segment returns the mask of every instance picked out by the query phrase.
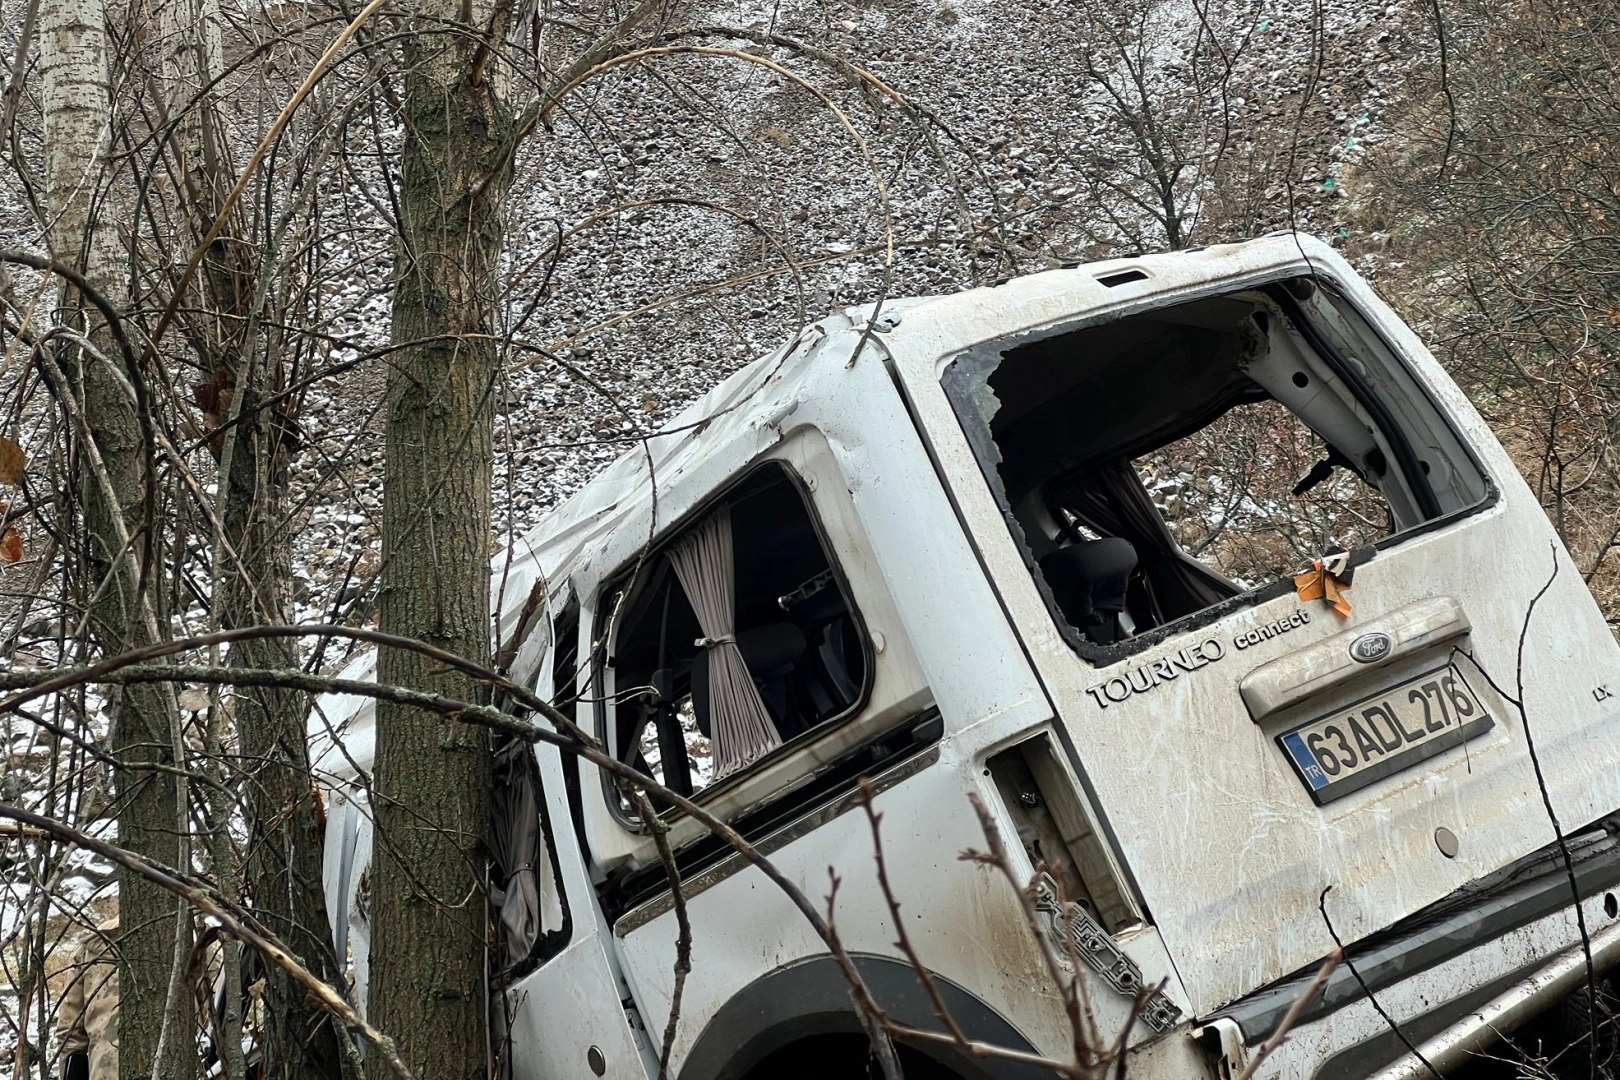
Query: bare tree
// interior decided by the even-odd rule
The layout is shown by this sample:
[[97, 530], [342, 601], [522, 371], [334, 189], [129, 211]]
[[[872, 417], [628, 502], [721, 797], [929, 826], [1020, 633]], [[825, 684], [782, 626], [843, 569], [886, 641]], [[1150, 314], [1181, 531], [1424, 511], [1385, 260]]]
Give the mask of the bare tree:
[[[165, 59], [170, 82], [167, 137], [180, 192], [180, 235], [183, 249], [204, 246], [194, 304], [177, 320], [202, 373], [193, 390], [221, 479], [210, 535], [210, 628], [288, 623], [293, 551], [284, 513], [289, 462], [296, 448], [295, 420], [285, 402], [289, 371], [284, 321], [264, 318], [271, 290], [284, 271], [284, 245], [303, 200], [295, 191], [268, 230], [269, 242], [256, 250], [235, 218], [225, 217], [227, 195], [237, 177], [219, 87], [225, 77], [217, 0], [170, 0], [163, 8]], [[339, 982], [341, 970], [329, 937], [322, 883], [322, 820], [309, 770], [306, 732], [307, 696], [278, 686], [244, 687], [233, 700], [248, 833], [244, 877], [257, 914], [321, 980]], [[266, 1075], [332, 1080], [345, 1072], [340, 1031], [287, 971], [273, 966], [264, 970], [262, 1045]], [[230, 651], [229, 662], [246, 667], [295, 668], [300, 662], [291, 639], [247, 639]], [[221, 802], [215, 814], [216, 874], [232, 873], [227, 831], [234, 807]], [[240, 1026], [240, 979], [228, 949], [226, 986], [232, 1002], [227, 1030]], [[226, 1052], [239, 1054], [240, 1037], [226, 1035]], [[298, 155], [318, 158], [324, 141]], [[273, 176], [260, 175], [258, 186], [273, 186]]]
[[[397, 349], [389, 372], [379, 625], [384, 632], [427, 641], [483, 666], [490, 657], [491, 484], [493, 468], [493, 392], [497, 368], [496, 311], [503, 203], [520, 128], [509, 101], [511, 75], [503, 52], [514, 11], [507, 0], [481, 0], [471, 6], [436, 0], [422, 7], [407, 42], [393, 336]], [[488, 927], [484, 858], [490, 769], [489, 735], [479, 727], [453, 722], [447, 726], [415, 709], [379, 704], [374, 794], [380, 856], [374, 868], [373, 1002], [378, 1026], [401, 1034], [409, 1059], [427, 1076], [473, 1080], [487, 1071], [486, 986]], [[378, 679], [472, 701], [484, 700], [487, 692], [463, 674], [445, 671], [419, 654], [385, 648], [379, 653]]]
[[[65, 289], [62, 302], [80, 313], [69, 322], [80, 338], [64, 349], [54, 389], [77, 419], [77, 490], [85, 524], [80, 578], [92, 638], [108, 655], [162, 641], [167, 631], [163, 589], [158, 587], [154, 504], [158, 496], [152, 465], [153, 445], [138, 408], [141, 373], [114, 367], [123, 361], [105, 319], [78, 290]], [[98, 0], [46, 0], [40, 6], [40, 64], [42, 74], [46, 189], [50, 215], [46, 232], [57, 261], [80, 270], [88, 287], [113, 304], [128, 294], [128, 280], [108, 203], [120, 197], [104, 166], [111, 149], [106, 14]], [[132, 688], [116, 698], [112, 742], [118, 761], [119, 824], [122, 841], [132, 849], [175, 865], [186, 862], [186, 790], [174, 773], [149, 767], [178, 764], [179, 722], [171, 691], [163, 687]], [[121, 878], [121, 983], [126, 1004], [120, 1018], [123, 1077], [151, 1076], [166, 1024], [175, 1024], [169, 974], [188, 947], [189, 913], [161, 890], [128, 875]], [[190, 1053], [169, 1058], [185, 1076]]]
[[[1541, 500], [1614, 627], [1620, 624], [1620, 462], [1615, 449], [1620, 427], [1620, 294], [1613, 269], [1620, 243], [1620, 202], [1613, 180], [1620, 168], [1620, 118], [1612, 59], [1620, 42], [1620, 7], [1613, 3], [1578, 4], [1555, 2], [1501, 7], [1467, 2], [1446, 6], [1448, 65], [1430, 65], [1393, 137], [1384, 140], [1357, 172], [1361, 180], [1350, 218], [1360, 251], [1384, 275], [1386, 293], [1438, 345], [1437, 352], [1485, 415]], [[1383, 256], [1393, 244], [1403, 253], [1398, 263]]]

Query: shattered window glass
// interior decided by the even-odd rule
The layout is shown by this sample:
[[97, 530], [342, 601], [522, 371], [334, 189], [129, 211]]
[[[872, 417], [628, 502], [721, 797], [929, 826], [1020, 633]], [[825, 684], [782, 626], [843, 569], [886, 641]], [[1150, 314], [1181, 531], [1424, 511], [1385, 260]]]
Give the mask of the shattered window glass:
[[1490, 490], [1472, 457], [1405, 365], [1344, 300], [1310, 277], [1204, 297], [1043, 336], [1029, 335], [972, 348], [948, 364], [940, 381], [1060, 629], [1078, 651], [1114, 646], [1305, 570], [1316, 558], [1365, 548], [1436, 518], [1480, 503]]

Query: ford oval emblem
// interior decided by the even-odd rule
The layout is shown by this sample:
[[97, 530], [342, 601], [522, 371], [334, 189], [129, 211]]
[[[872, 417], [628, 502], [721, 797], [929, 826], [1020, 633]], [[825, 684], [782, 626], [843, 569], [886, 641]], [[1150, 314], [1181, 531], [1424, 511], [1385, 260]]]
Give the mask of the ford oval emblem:
[[1390, 636], [1381, 632], [1372, 632], [1356, 638], [1349, 647], [1351, 658], [1362, 663], [1374, 663], [1387, 657], [1392, 652], [1393, 642]]

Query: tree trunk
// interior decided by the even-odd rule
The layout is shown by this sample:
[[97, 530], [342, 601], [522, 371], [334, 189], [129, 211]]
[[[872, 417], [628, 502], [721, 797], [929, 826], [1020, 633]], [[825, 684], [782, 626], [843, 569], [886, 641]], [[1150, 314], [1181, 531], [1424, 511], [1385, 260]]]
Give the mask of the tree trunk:
[[[294, 690], [260, 686], [238, 690], [236, 718], [245, 776], [249, 841], [246, 877], [256, 913], [320, 979], [342, 987], [342, 969], [333, 951], [323, 889], [323, 832], [312, 783], [305, 730], [306, 697]], [[285, 624], [290, 557], [280, 515], [285, 457], [273, 409], [254, 410], [258, 393], [239, 381], [237, 393], [245, 393], [243, 423], [238, 426], [224, 516], [225, 530], [242, 561], [241, 572], [225, 571], [219, 599], [225, 625]], [[267, 1080], [336, 1080], [343, 1075], [344, 1059], [338, 1040], [347, 1036], [336, 1029], [327, 1014], [279, 968], [264, 971], [264, 1074]], [[300, 665], [290, 638], [240, 642], [231, 649], [231, 665], [292, 670]]]
[[[380, 626], [387, 633], [422, 639], [481, 663], [489, 660], [492, 442], [491, 392], [496, 369], [494, 313], [504, 200], [516, 127], [489, 47], [503, 39], [510, 14], [502, 0], [483, 0], [469, 5], [428, 0], [418, 32], [407, 39], [400, 236], [393, 318], [394, 361], [388, 382]], [[370, 997], [374, 1023], [397, 1038], [419, 1076], [433, 1080], [482, 1080], [487, 1070], [486, 1014], [488, 917], [484, 868], [490, 773], [488, 741], [483, 730], [379, 702], [374, 808], [379, 837], [373, 863], [374, 914]], [[411, 652], [384, 648], [379, 653], [378, 679], [474, 702], [489, 699], [485, 688]]]
[[[255, 265], [256, 252], [228, 227], [209, 249], [200, 278], [204, 309], [184, 321], [188, 338], [209, 376], [198, 394], [210, 422], [237, 421], [215, 446], [225, 478], [219, 501], [223, 536], [213, 552], [215, 613], [220, 627], [287, 624], [292, 549], [282, 510], [289, 453], [288, 426], [278, 408], [259, 408], [260, 400], [280, 389], [272, 337], [259, 323], [255, 284], [274, 267]], [[256, 914], [319, 979], [342, 986], [343, 970], [333, 951], [323, 889], [323, 831], [308, 760], [306, 733], [307, 695], [276, 687], [243, 687], [234, 694], [248, 834], [246, 883]], [[169, 0], [163, 11], [166, 76], [172, 115], [189, 106], [174, 135], [193, 245], [214, 225], [231, 182], [224, 116], [209, 88], [219, 70], [218, 0]], [[278, 967], [263, 969], [263, 1075], [269, 1080], [340, 1080], [347, 1063], [338, 1039], [347, 1038], [320, 1007]], [[229, 652], [230, 665], [291, 670], [299, 666], [295, 643], [289, 638], [238, 642]]]
[[[84, 518], [85, 550], [82, 569], [86, 594], [96, 597], [90, 612], [90, 631], [101, 653], [109, 655], [160, 641], [167, 629], [161, 590], [153, 579], [151, 523], [144, 519], [149, 488], [144, 440], [135, 407], [123, 395], [112, 371], [75, 349], [64, 364], [84, 418], [76, 481]], [[105, 13], [102, 0], [40, 0], [39, 17], [47, 200], [52, 212], [47, 236], [55, 258], [78, 267], [95, 290], [117, 305], [128, 291], [116, 229], [117, 215], [105, 211], [110, 98], [107, 74]], [[184, 866], [183, 792], [174, 775], [141, 767], [154, 763], [175, 766], [177, 719], [170, 687], [127, 687], [114, 700], [111, 741], [117, 761], [119, 843], [171, 865]], [[180, 923], [174, 898], [162, 889], [120, 871], [120, 1075], [127, 1080], [150, 1076], [163, 1022], [170, 978]], [[190, 1075], [194, 1061], [190, 1009], [182, 1008], [170, 1022], [172, 1076]], [[82, 310], [81, 324], [102, 354], [115, 360], [119, 354], [102, 319], [80, 297], [64, 293], [64, 305]]]

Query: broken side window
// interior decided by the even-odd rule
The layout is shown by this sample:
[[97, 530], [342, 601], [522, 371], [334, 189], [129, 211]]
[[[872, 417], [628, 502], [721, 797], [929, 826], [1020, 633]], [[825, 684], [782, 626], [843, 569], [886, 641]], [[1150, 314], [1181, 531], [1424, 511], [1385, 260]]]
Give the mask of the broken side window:
[[1476, 463], [1410, 372], [1347, 302], [1312, 278], [1297, 279], [971, 350], [948, 365], [942, 383], [1058, 623], [1081, 653], [1113, 645], [1275, 582], [1323, 555], [1362, 548], [1481, 502], [1490, 490]]
[[494, 753], [490, 837], [493, 869], [490, 893], [499, 946], [497, 975], [504, 981], [519, 977], [559, 951], [569, 938], [570, 918], [562, 890], [554, 843], [533, 746], [528, 741], [511, 737]]
[[852, 714], [865, 695], [870, 667], [856, 612], [797, 484], [780, 464], [768, 463], [754, 470], [642, 561], [634, 579], [608, 586], [605, 610], [622, 609], [612, 644], [614, 699], [606, 706], [607, 739], [618, 755], [680, 794], [693, 795]]
[[[556, 846], [534, 745], [512, 736], [499, 741], [493, 755], [489, 846], [491, 858], [490, 900], [498, 944], [495, 982], [505, 986], [558, 953], [570, 937], [571, 919], [562, 886]], [[570, 712], [575, 696], [573, 676], [577, 665], [579, 611], [577, 602], [571, 599], [550, 625], [539, 609], [537, 622], [517, 631], [519, 641], [538, 634], [536, 643], [551, 656], [551, 701], [558, 708]]]

